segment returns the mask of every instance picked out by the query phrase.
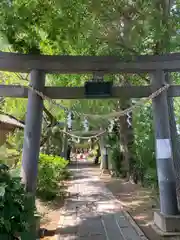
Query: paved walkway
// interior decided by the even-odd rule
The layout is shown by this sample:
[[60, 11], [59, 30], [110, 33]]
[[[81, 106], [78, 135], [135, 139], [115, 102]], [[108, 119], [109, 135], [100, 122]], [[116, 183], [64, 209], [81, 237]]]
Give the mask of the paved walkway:
[[124, 214], [120, 204], [115, 198], [112, 194], [104, 185], [97, 176], [93, 176], [93, 169], [89, 167], [83, 163], [78, 163], [78, 170], [76, 166], [71, 169], [75, 178], [72, 182], [72, 185], [68, 188], [71, 194], [71, 198], [67, 200], [67, 201], [61, 214], [59, 225], [60, 233], [57, 237], [58, 240], [143, 240], [148, 239], [139, 231], [135, 230], [135, 229]]

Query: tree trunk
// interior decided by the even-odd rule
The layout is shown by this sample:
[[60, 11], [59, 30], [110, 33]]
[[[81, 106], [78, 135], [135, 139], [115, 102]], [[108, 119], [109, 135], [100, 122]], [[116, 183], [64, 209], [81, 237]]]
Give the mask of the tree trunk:
[[[63, 158], [67, 159], [67, 155], [68, 143], [68, 139], [67, 134], [64, 133], [63, 136], [63, 142], [62, 146], [61, 157], [65, 157]], [[67, 125], [64, 129], [65, 132], [67, 132]]]
[[[130, 112], [129, 117], [127, 115], [121, 116], [119, 117], [119, 121], [120, 127], [119, 125], [120, 143], [120, 152], [122, 152], [123, 156], [122, 169], [122, 173], [123, 177], [127, 178], [128, 181], [132, 176], [132, 179], [134, 179], [133, 175], [134, 171], [134, 165], [133, 167], [134, 161], [134, 152], [133, 148], [134, 138], [134, 134], [132, 124], [132, 112], [131, 114]], [[121, 110], [123, 110], [131, 106], [131, 101], [129, 100], [121, 100], [120, 102]]]
[[[121, 155], [123, 155], [122, 169], [123, 177], [127, 178], [127, 180], [131, 180], [130, 179], [133, 174], [133, 172], [134, 166], [133, 168], [134, 160], [134, 154], [133, 147], [134, 139], [134, 135], [132, 123], [132, 113], [130, 113], [128, 118], [128, 116], [127, 115], [121, 116], [119, 118], [119, 131], [120, 137], [119, 135], [120, 143], [120, 151]], [[131, 34], [132, 21], [130, 15], [129, 17], [129, 12], [125, 12], [123, 20], [124, 26], [122, 39], [126, 44], [126, 46], [131, 46]], [[119, 107], [118, 105], [119, 110], [123, 110], [131, 106], [131, 99], [123, 99], [119, 100]], [[124, 85], [130, 85], [126, 77], [127, 76], [122, 76], [121, 80], [121, 84]], [[129, 51], [128, 49], [126, 53], [125, 49], [125, 54], [128, 53], [129, 56]]]

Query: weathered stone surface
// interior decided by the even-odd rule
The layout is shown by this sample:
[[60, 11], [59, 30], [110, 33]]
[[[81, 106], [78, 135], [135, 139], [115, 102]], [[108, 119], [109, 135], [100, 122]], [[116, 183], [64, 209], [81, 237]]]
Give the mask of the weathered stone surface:
[[159, 212], [161, 211], [156, 211], [154, 214], [154, 224], [158, 227], [160, 231], [164, 232], [164, 235], [171, 235], [169, 234], [176, 235], [174, 234], [180, 235], [180, 215], [174, 216], [168, 215], [170, 216], [164, 216], [164, 215]]

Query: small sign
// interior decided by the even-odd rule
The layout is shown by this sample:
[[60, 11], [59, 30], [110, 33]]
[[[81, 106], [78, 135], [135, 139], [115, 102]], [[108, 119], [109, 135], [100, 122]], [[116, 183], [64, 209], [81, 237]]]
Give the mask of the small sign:
[[112, 89], [113, 83], [111, 82], [99, 82], [89, 81], [91, 82], [86, 82], [84, 87], [85, 89], [85, 94], [86, 98], [108, 98], [112, 96]]

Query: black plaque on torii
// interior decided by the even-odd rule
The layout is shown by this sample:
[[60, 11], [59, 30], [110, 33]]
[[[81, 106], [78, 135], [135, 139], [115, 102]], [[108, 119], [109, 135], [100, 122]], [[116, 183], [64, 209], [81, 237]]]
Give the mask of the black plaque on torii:
[[97, 72], [93, 74], [93, 79], [89, 81], [86, 82], [84, 86], [85, 90], [85, 94], [86, 98], [110, 98], [112, 95], [112, 90], [113, 82], [105, 82], [103, 78], [103, 73], [99, 72]]

